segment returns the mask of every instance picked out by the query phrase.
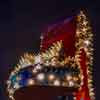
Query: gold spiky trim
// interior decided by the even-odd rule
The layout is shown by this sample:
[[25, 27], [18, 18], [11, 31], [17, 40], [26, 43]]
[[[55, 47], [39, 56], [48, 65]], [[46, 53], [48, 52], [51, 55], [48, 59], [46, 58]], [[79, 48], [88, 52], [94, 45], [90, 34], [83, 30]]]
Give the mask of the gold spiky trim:
[[[76, 65], [75, 58], [73, 57], [69, 57], [71, 56], [65, 57], [61, 62], [59, 59], [60, 56], [59, 53], [62, 48], [63, 44], [61, 39], [59, 42], [58, 40], [55, 44], [54, 42], [53, 44], [49, 49], [44, 52], [41, 52], [41, 53], [37, 55], [29, 53], [25, 53], [24, 55], [20, 57], [19, 63], [15, 66], [13, 71], [11, 72], [11, 76], [15, 74], [20, 71], [20, 70], [29, 66], [29, 65], [33, 65], [39, 62], [40, 63], [44, 64], [44, 66], [46, 61], [48, 61], [51, 65], [54, 61], [55, 65], [60, 65], [64, 66], [66, 64], [71, 64], [72, 66], [70, 67], [74, 67]], [[40, 60], [38, 62], [35, 60]]]
[[86, 15], [82, 12], [84, 11], [80, 11], [80, 13], [77, 17], [77, 23], [76, 38], [76, 45], [75, 43], [76, 48], [76, 52], [75, 56], [77, 64], [80, 66], [80, 62], [79, 64], [80, 59], [79, 56], [80, 58], [80, 53], [81, 51], [79, 50], [84, 49], [86, 51], [87, 59], [86, 63], [88, 67], [87, 66], [88, 81], [89, 94], [91, 98], [91, 100], [95, 100], [94, 92], [93, 87], [92, 80], [93, 82], [92, 75], [93, 77], [92, 72], [90, 69], [93, 69], [91, 67], [93, 64], [93, 34], [91, 30], [91, 28], [88, 21]]
[[35, 57], [35, 55], [34, 54], [26, 53], [25, 53], [23, 57], [21, 55], [19, 62], [15, 67], [14, 65], [14, 68], [11, 72], [10, 76], [13, 76], [14, 75], [22, 69], [29, 66], [30, 65], [34, 64], [35, 59], [34, 61]]
[[57, 43], [53, 43], [53, 44], [49, 49], [44, 52], [41, 53], [41, 57], [45, 60], [48, 60], [56, 56], [58, 57], [59, 55], [59, 51], [61, 50], [63, 43], [62, 45], [62, 40], [60, 41], [55, 42]]
[[21, 55], [19, 62], [15, 67], [14, 65], [14, 68], [11, 72], [10, 77], [9, 75], [9, 80], [7, 80], [7, 90], [9, 94], [8, 93], [10, 99], [11, 98], [12, 100], [16, 100], [15, 99], [13, 96], [15, 91], [14, 89], [10, 89], [11, 87], [10, 88], [11, 84], [11, 80], [10, 82], [11, 77], [15, 75], [22, 69], [26, 67], [28, 67], [28, 65], [30, 65], [34, 64], [35, 59], [35, 55], [30, 53], [24, 53], [23, 58]]
[[[60, 57], [60, 51], [62, 48], [63, 47], [63, 43], [62, 40], [58, 41], [56, 43], [53, 43], [53, 45], [49, 49], [44, 52], [41, 53], [41, 57], [42, 57], [44, 64], [46, 63], [46, 60], [48, 63], [52, 63], [52, 61], [53, 59], [56, 60], [56, 63], [58, 63], [58, 65], [62, 65], [63, 66], [67, 64], [73, 65], [71, 67], [75, 67], [76, 64], [75, 57], [71, 57], [69, 56], [67, 57], [66, 55], [62, 60], [59, 60], [59, 57]], [[57, 64], [56, 65], [57, 65]]]
[[33, 64], [35, 60], [35, 55], [33, 54], [25, 53], [23, 57], [22, 55], [21, 58], [19, 62], [20, 63], [18, 64], [23, 66], [24, 64], [28, 65], [26, 64]]

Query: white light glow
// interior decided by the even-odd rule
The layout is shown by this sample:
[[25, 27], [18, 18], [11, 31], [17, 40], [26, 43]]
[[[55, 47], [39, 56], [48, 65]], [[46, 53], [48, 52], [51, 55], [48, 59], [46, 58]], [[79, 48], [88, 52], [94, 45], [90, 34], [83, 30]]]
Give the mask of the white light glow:
[[35, 64], [41, 63], [42, 61], [41, 56], [39, 55], [37, 56], [35, 56]]
[[29, 79], [28, 81], [28, 85], [32, 85], [36, 82], [32, 79]]
[[36, 69], [38, 70], [42, 69], [42, 67], [39, 63], [37, 66], [36, 64]]
[[69, 81], [69, 87], [73, 87], [74, 86], [74, 82], [73, 81]]
[[48, 78], [50, 81], [54, 80], [55, 76], [54, 74], [50, 74], [48, 77]]
[[45, 74], [43, 73], [41, 73], [37, 75], [37, 80], [41, 81], [44, 80], [45, 76]]
[[66, 78], [68, 81], [72, 79], [72, 76], [70, 74], [66, 74]]
[[59, 80], [55, 80], [54, 83], [55, 86], [60, 86], [60, 81]]
[[87, 46], [91, 43], [87, 40], [84, 41], [85, 45], [87, 45]]
[[20, 88], [20, 85], [17, 83], [15, 83], [14, 88], [16, 89]]

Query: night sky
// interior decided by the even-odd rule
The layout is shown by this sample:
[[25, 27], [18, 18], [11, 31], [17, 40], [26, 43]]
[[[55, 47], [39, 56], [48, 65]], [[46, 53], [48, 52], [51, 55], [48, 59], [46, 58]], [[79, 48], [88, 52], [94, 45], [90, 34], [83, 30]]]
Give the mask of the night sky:
[[53, 22], [57, 22], [75, 14], [76, 13], [82, 8], [86, 9], [87, 12], [91, 22], [92, 28], [93, 26], [93, 31], [95, 34], [95, 43], [94, 41], [95, 52], [94, 59], [95, 57], [94, 70], [94, 77], [96, 89], [96, 100], [100, 100], [99, 90], [100, 88], [100, 80], [99, 78], [100, 74], [99, 57], [99, 46], [100, 38], [99, 40], [100, 32], [100, 28], [99, 30], [100, 22], [100, 5], [99, 0], [98, 1], [94, 0], [0, 0], [0, 100], [7, 100], [6, 92], [4, 84], [8, 76], [8, 70], [12, 68], [10, 67], [17, 62], [19, 56], [26, 52], [26, 51], [31, 52], [33, 51], [37, 53], [39, 51], [40, 39], [40, 35], [42, 31], [43, 28], [47, 25], [52, 23]]

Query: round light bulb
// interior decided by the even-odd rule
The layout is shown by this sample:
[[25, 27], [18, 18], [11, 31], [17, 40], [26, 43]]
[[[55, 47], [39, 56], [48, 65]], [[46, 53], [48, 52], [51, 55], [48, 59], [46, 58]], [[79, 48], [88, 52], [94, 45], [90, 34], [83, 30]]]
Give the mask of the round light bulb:
[[29, 79], [28, 81], [28, 85], [32, 85], [36, 82], [32, 79]]
[[35, 74], [38, 72], [37, 69], [33, 69], [32, 71], [34, 75]]
[[86, 40], [83, 42], [87, 45], [89, 45], [90, 42], [87, 40]]
[[77, 77], [73, 77], [73, 78], [74, 81], [78, 81], [80, 79]]
[[73, 81], [69, 81], [69, 87], [73, 87], [74, 86], [74, 82]]
[[40, 55], [39, 55], [35, 57], [35, 64], [42, 63], [42, 60]]
[[66, 74], [66, 78], [68, 81], [72, 79], [72, 76], [70, 74]]
[[60, 81], [59, 80], [55, 80], [54, 83], [55, 86], [60, 86]]
[[39, 63], [37, 66], [36, 64], [36, 69], [38, 70], [42, 69], [42, 67]]
[[44, 80], [45, 76], [45, 74], [43, 73], [41, 73], [37, 75], [37, 80], [41, 81]]
[[48, 78], [50, 81], [54, 80], [55, 76], [54, 74], [50, 74], [48, 77]]

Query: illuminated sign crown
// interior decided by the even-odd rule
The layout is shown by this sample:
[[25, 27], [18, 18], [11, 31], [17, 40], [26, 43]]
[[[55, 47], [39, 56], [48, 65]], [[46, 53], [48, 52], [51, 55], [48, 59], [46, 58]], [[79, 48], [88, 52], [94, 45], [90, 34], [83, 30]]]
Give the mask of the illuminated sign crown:
[[19, 63], [11, 73], [10, 78], [9, 76], [8, 86], [10, 95], [14, 93], [17, 90], [23, 87], [26, 87], [32, 85], [49, 86], [58, 86], [71, 87], [76, 88], [80, 87], [81, 82], [82, 84], [81, 78], [82, 76], [79, 69], [78, 65], [75, 63], [74, 58], [68, 57], [63, 58], [65, 59], [60, 59], [60, 53], [62, 46], [62, 41], [57, 41], [57, 43], [54, 43], [46, 52], [39, 54], [35, 56], [36, 55], [28, 54], [29, 53], [24, 54], [24, 55], [19, 62]]
[[[24, 87], [33, 86], [60, 86], [69, 88], [73, 88], [78, 89], [78, 93], [75, 94], [76, 100], [94, 100], [94, 94], [92, 90], [93, 90], [91, 83], [92, 79], [91, 78], [90, 72], [91, 73], [90, 69], [89, 69], [92, 64], [92, 37], [93, 35], [90, 30], [90, 26], [88, 26], [88, 22], [85, 15], [84, 15], [82, 11], [77, 17], [77, 25], [75, 37], [75, 44], [74, 44], [76, 49], [75, 50], [74, 56], [67, 55], [65, 47], [66, 45], [64, 44], [66, 40], [65, 38], [65, 34], [64, 33], [64, 38], [63, 40], [62, 36], [58, 36], [62, 39], [57, 38], [59, 37], [55, 37], [56, 39], [56, 41], [52, 40], [55, 41], [48, 47], [47, 43], [49, 40], [44, 42], [44, 40], [42, 45], [46, 47], [44, 48], [49, 47], [44, 51], [42, 51], [37, 55], [26, 53], [24, 55], [19, 61], [19, 65], [18, 63], [17, 65], [11, 73], [7, 82], [7, 88], [9, 95], [9, 97], [13, 100], [14, 100], [14, 92], [15, 94], [16, 90], [19, 90]], [[72, 36], [69, 40], [71, 40], [72, 37], [73, 39], [73, 34]], [[73, 48], [70, 48], [70, 52], [71, 50]], [[69, 45], [71, 44], [69, 41]], [[82, 95], [85, 94], [87, 95]]]

